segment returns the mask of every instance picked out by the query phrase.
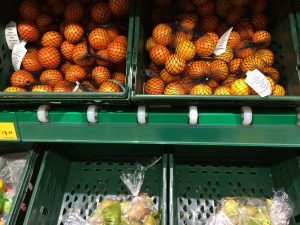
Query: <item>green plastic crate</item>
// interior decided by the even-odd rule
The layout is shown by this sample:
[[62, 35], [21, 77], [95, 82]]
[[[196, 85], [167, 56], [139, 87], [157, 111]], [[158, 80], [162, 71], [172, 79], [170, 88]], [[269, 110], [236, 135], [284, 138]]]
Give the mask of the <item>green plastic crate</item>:
[[[162, 151], [157, 151], [152, 148], [145, 146], [99, 145], [90, 145], [78, 144], [76, 145], [56, 145], [49, 149], [58, 151], [63, 154], [52, 151], [47, 151], [43, 159], [37, 180], [25, 219], [24, 225], [39, 225], [43, 224], [52, 225], [63, 225], [63, 218], [69, 208], [78, 206], [81, 210], [81, 215], [84, 219], [96, 209], [98, 203], [107, 195], [118, 195], [120, 194], [131, 195], [120, 179], [121, 171], [130, 167], [138, 160], [148, 160], [155, 156], [162, 156]], [[166, 221], [167, 217], [166, 212], [167, 156], [163, 155], [162, 159], [159, 163], [147, 170], [141, 192], [146, 193], [153, 197], [154, 201], [160, 212], [162, 225], [167, 225]], [[148, 152], [145, 154], [138, 152], [141, 148]]]
[[37, 153], [29, 149], [31, 149], [31, 144], [16, 144], [12, 143], [8, 144], [1, 143], [0, 148], [0, 154], [2, 155], [7, 154], [27, 152], [27, 160], [25, 165], [21, 176], [19, 181], [19, 185], [16, 190], [16, 195], [14, 196], [10, 212], [7, 219], [6, 225], [15, 225], [17, 221], [19, 213], [27, 191], [29, 187], [30, 180], [34, 170], [34, 166], [37, 158]]
[[[132, 74], [132, 51], [134, 27], [134, 18], [135, 0], [130, 0], [130, 9], [128, 27], [128, 42], [126, 60], [126, 78], [125, 91], [117, 93], [84, 92], [80, 93], [71, 92], [59, 93], [33, 93], [29, 92], [21, 93], [7, 93], [1, 92], [10, 84], [10, 77], [14, 70], [11, 61], [11, 51], [6, 44], [5, 35], [5, 30], [6, 24], [12, 20], [18, 22], [18, 6], [21, 1], [17, 0], [5, 0], [1, 2], [2, 6], [0, 10], [1, 15], [0, 18], [0, 71], [1, 75], [0, 82], [0, 102], [4, 102], [24, 104], [29, 103], [49, 103], [53, 102], [68, 103], [85, 103], [92, 104], [90, 103], [109, 104], [129, 104], [129, 95], [131, 88]], [[44, 1], [40, 0], [41, 4]]]
[[272, 35], [272, 41], [271, 48], [275, 54], [275, 67], [280, 71], [281, 77], [281, 82], [287, 91], [287, 95], [282, 97], [272, 96], [264, 98], [257, 96], [214, 96], [172, 95], [173, 96], [161, 95], [148, 95], [143, 93], [143, 88], [145, 80], [144, 70], [148, 68], [149, 58], [144, 46], [147, 38], [151, 36], [153, 27], [150, 21], [151, 15], [151, 1], [137, 1], [135, 21], [135, 33], [133, 51], [133, 83], [132, 99], [135, 103], [142, 104], [161, 104], [176, 105], [211, 104], [215, 105], [224, 104], [272, 105], [277, 105], [292, 106], [299, 105], [300, 101], [300, 69], [299, 71], [300, 59], [299, 28], [296, 22], [297, 21], [296, 14], [300, 12], [300, 8], [294, 6], [298, 4], [296, 0], [287, 0], [283, 5], [281, 0], [270, 1], [267, 13], [271, 22], [270, 31]]
[[273, 197], [273, 191], [282, 188], [287, 192], [291, 200], [295, 206], [294, 215], [291, 220], [290, 225], [300, 224], [300, 158], [297, 158], [291, 149], [244, 148], [214, 147], [196, 147], [192, 148], [182, 147], [178, 147], [174, 150], [174, 154], [170, 156], [170, 207], [169, 216], [170, 224], [179, 225], [200, 225], [215, 212], [217, 201], [224, 197], [242, 196], [259, 197]]

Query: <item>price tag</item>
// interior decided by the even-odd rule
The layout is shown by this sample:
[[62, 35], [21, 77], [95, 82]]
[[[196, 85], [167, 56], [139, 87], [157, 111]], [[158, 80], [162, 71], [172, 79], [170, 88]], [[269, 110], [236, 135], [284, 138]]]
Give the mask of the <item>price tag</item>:
[[14, 123], [10, 122], [1, 122], [0, 125], [0, 140], [17, 140], [17, 136], [15, 127]]
[[12, 64], [13, 66], [15, 71], [20, 70], [21, 64], [24, 57], [27, 51], [27, 48], [26, 50], [25, 46], [27, 42], [26, 41], [22, 41], [20, 44], [14, 45], [12, 53]]
[[222, 35], [217, 44], [214, 51], [214, 54], [217, 55], [217, 56], [222, 54], [226, 52], [226, 49], [229, 38], [231, 33], [233, 29], [233, 27], [232, 27]]
[[9, 49], [13, 49], [14, 45], [19, 44], [20, 44], [19, 35], [18, 37], [17, 28], [16, 22], [12, 21], [6, 25], [5, 32], [5, 36], [7, 44], [9, 48]]
[[271, 85], [269, 81], [266, 78], [259, 70], [256, 69], [252, 71], [249, 71], [246, 73], [247, 77], [245, 81], [246, 81], [246, 83], [262, 97], [265, 97], [271, 95], [272, 90], [271, 89]]

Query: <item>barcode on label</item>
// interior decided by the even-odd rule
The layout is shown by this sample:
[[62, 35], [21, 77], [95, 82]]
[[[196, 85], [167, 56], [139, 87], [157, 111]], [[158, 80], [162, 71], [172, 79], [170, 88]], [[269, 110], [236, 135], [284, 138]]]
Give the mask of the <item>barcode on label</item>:
[[222, 54], [225, 53], [227, 46], [228, 41], [231, 33], [233, 29], [233, 27], [232, 27], [222, 35], [217, 44], [214, 51], [214, 54], [217, 55], [217, 56]]
[[8, 23], [5, 29], [5, 36], [7, 44], [10, 49], [13, 49], [14, 45], [19, 44], [20, 42], [19, 37], [17, 31], [17, 26], [15, 22], [13, 21], [12, 21]]

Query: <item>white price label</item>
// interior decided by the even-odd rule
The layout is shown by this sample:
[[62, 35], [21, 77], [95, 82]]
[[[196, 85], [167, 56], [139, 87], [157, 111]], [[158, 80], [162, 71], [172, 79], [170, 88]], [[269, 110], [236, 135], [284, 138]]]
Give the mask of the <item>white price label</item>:
[[10, 49], [13, 49], [14, 45], [19, 44], [20, 44], [19, 35], [18, 37], [17, 28], [16, 22], [12, 21], [6, 25], [5, 32], [5, 36], [7, 44]]
[[222, 54], [226, 52], [227, 44], [231, 33], [233, 29], [233, 27], [232, 27], [222, 35], [217, 44], [214, 51], [214, 54], [217, 55], [217, 56]]
[[259, 70], [256, 69], [252, 71], [249, 71], [246, 73], [247, 77], [245, 81], [246, 81], [246, 83], [262, 97], [265, 97], [271, 95], [272, 90], [271, 89], [271, 85], [269, 81], [266, 78]]
[[12, 64], [15, 70], [20, 70], [21, 64], [24, 57], [27, 51], [27, 48], [26, 50], [25, 46], [27, 42], [23, 41], [20, 44], [14, 45], [12, 53]]

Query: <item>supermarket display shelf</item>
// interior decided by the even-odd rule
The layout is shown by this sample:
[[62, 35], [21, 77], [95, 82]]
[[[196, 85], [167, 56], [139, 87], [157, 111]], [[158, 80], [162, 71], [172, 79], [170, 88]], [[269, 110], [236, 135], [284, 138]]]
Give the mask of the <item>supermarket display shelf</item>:
[[[220, 145], [241, 146], [300, 147], [300, 130], [298, 120], [298, 116], [296, 110], [273, 111], [265, 111], [252, 109], [252, 114], [250, 118], [251, 125], [246, 126], [242, 125], [243, 118], [243, 114], [240, 109], [230, 110], [218, 110], [214, 109], [208, 110], [198, 108], [198, 111], [192, 111], [188, 108], [168, 109], [147, 108], [146, 110], [138, 112], [137, 108], [117, 109], [103, 109], [95, 107], [95, 123], [88, 122], [87, 115], [87, 108], [70, 109], [66, 110], [57, 108], [50, 108], [44, 116], [48, 122], [39, 122], [37, 110], [0, 110], [1, 139], [8, 141], [35, 142], [66, 142], [89, 143], [111, 143], [154, 144], [201, 145]], [[145, 124], [140, 124], [138, 117], [139, 113], [145, 116]], [[190, 124], [192, 115], [194, 118], [195, 125]]]

